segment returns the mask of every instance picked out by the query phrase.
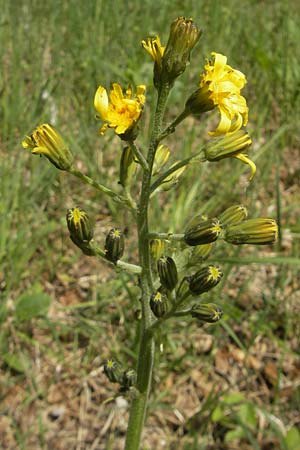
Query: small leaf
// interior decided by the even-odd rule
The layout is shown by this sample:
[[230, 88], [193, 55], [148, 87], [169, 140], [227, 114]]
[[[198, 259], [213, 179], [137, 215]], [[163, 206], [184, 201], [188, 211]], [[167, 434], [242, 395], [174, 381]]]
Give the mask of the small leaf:
[[47, 294], [40, 292], [42, 293], [27, 293], [18, 298], [16, 302], [16, 308], [15, 310], [16, 318], [21, 321], [31, 320], [32, 318], [47, 315], [51, 299]]
[[222, 401], [224, 404], [229, 405], [233, 405], [238, 404], [245, 401], [245, 399], [244, 395], [238, 392], [234, 392], [227, 395], [223, 396]]
[[242, 422], [250, 428], [253, 429], [256, 427], [257, 423], [257, 417], [255, 408], [253, 404], [249, 403], [245, 403], [240, 406], [238, 413], [238, 415]]
[[223, 419], [224, 415], [224, 412], [221, 406], [219, 404], [214, 410], [212, 413], [211, 418], [212, 421], [215, 422], [219, 422]]

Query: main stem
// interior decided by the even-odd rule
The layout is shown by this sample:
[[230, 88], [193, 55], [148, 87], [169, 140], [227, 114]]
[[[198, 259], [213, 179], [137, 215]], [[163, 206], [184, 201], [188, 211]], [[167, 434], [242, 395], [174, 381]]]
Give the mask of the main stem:
[[152, 324], [152, 313], [148, 302], [153, 291], [150, 255], [149, 242], [148, 235], [149, 231], [148, 224], [148, 209], [151, 190], [151, 174], [159, 137], [161, 130], [162, 121], [170, 88], [168, 85], [163, 85], [159, 91], [147, 159], [148, 168], [144, 170], [138, 212], [137, 219], [137, 223], [139, 246], [139, 258], [142, 271], [140, 278], [142, 315], [141, 324], [141, 338], [139, 348], [137, 367], [137, 395], [133, 400], [130, 410], [130, 414], [125, 446], [125, 450], [138, 450], [140, 447], [141, 436], [145, 420], [146, 410], [150, 391], [155, 350], [153, 334], [149, 331]]

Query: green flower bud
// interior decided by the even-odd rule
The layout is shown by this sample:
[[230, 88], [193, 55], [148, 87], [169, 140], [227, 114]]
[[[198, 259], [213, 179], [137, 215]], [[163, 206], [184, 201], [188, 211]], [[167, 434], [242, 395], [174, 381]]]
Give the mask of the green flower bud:
[[191, 313], [192, 317], [197, 319], [203, 322], [212, 323], [219, 321], [222, 317], [223, 313], [222, 309], [217, 305], [213, 303], [209, 303], [205, 304], [200, 303], [193, 306]]
[[217, 161], [234, 155], [240, 153], [251, 145], [252, 141], [248, 133], [244, 130], [239, 129], [239, 130], [226, 134], [221, 137], [218, 137], [211, 140], [207, 146], [204, 151], [205, 157], [208, 161]]
[[185, 110], [187, 114], [189, 113], [198, 116], [202, 113], [207, 112], [212, 110], [217, 106], [211, 97], [211, 91], [209, 87], [209, 83], [205, 83], [203, 86], [192, 93], [186, 102], [185, 106]]
[[152, 175], [154, 176], [158, 174], [162, 169], [164, 167], [168, 160], [170, 155], [170, 151], [168, 147], [163, 144], [160, 144], [157, 149], [155, 154], [154, 165], [153, 163]]
[[165, 248], [165, 243], [163, 240], [159, 239], [154, 239], [150, 241], [150, 249], [151, 255], [154, 260], [158, 260], [163, 253]]
[[137, 168], [137, 164], [134, 160], [134, 156], [132, 151], [130, 147], [125, 147], [122, 152], [122, 154], [120, 162], [120, 184], [124, 187], [130, 185]]
[[67, 213], [66, 218], [69, 231], [72, 238], [79, 242], [89, 242], [93, 238], [93, 234], [94, 230], [88, 215], [85, 211], [77, 207], [68, 210]]
[[216, 241], [222, 231], [219, 220], [216, 218], [212, 218], [201, 222], [197, 225], [187, 229], [184, 236], [184, 240], [188, 245], [193, 246], [207, 244]]
[[199, 295], [211, 289], [217, 285], [220, 281], [223, 275], [220, 269], [216, 266], [210, 265], [211, 266], [204, 267], [197, 272], [195, 274], [188, 278], [189, 282], [189, 288], [191, 292], [195, 295]]
[[115, 263], [123, 256], [124, 250], [124, 233], [120, 230], [116, 228], [112, 228], [109, 232], [106, 238], [105, 244], [105, 248], [106, 258], [110, 261], [114, 263]]
[[123, 389], [126, 390], [127, 390], [132, 387], [136, 384], [137, 375], [135, 371], [136, 370], [130, 369], [125, 371], [124, 371], [122, 380], [121, 384]]
[[179, 302], [184, 299], [188, 298], [191, 294], [189, 287], [189, 277], [184, 277], [181, 281], [176, 293], [176, 298]]
[[121, 365], [115, 359], [111, 358], [107, 360], [106, 360], [103, 366], [104, 368], [104, 372], [108, 379], [113, 383], [119, 383], [121, 384], [123, 380], [123, 375], [124, 371], [122, 369]]
[[235, 205], [228, 208], [219, 215], [218, 218], [222, 227], [238, 224], [247, 218], [248, 214], [247, 208], [242, 205]]
[[265, 218], [259, 218], [255, 219], [251, 219], [243, 221], [239, 224], [233, 225], [227, 227], [224, 239], [228, 242], [234, 244], [240, 245], [241, 244], [254, 244], [258, 245], [273, 244], [277, 240], [278, 232], [278, 228], [277, 224], [273, 219]]
[[93, 236], [94, 229], [89, 217], [84, 210], [76, 207], [68, 210], [66, 217], [68, 229], [70, 233], [70, 237], [74, 244], [80, 248], [85, 255], [91, 256], [95, 255], [95, 251], [90, 247], [90, 241], [92, 240]]
[[[167, 191], [171, 189], [176, 186], [179, 182], [182, 175], [186, 169], [186, 165], [176, 170], [163, 180], [162, 184], [156, 189], [159, 191]], [[176, 161], [170, 168], [178, 164]]]
[[157, 265], [160, 281], [163, 287], [170, 291], [174, 289], [178, 281], [178, 277], [176, 265], [174, 261], [171, 257], [161, 256], [158, 261]]
[[163, 316], [167, 313], [168, 309], [168, 300], [166, 296], [162, 293], [160, 289], [159, 289], [151, 295], [150, 302], [150, 307], [154, 315], [158, 318], [162, 317]]
[[209, 256], [210, 255], [213, 248], [213, 243], [209, 243], [209, 244], [198, 245], [193, 248], [189, 261], [189, 264], [192, 265], [198, 264], [201, 262], [205, 261]]
[[187, 64], [189, 63], [191, 51], [198, 41], [201, 35], [201, 32], [193, 22], [192, 19], [186, 19], [183, 17], [178, 17], [171, 25], [169, 38], [162, 58], [162, 78], [172, 84], [177, 77], [184, 72]]
[[32, 154], [44, 155], [56, 168], [67, 171], [72, 168], [74, 158], [69, 148], [61, 136], [55, 128], [48, 124], [42, 124], [36, 128], [30, 136], [26, 136], [22, 143], [23, 148], [30, 149]]

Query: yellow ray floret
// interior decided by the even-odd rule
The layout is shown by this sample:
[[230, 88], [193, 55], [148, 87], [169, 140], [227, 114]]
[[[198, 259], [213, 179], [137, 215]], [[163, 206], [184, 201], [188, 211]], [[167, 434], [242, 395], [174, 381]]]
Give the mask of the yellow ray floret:
[[154, 61], [155, 63], [160, 64], [164, 53], [165, 47], [162, 46], [161, 43], [159, 36], [154, 37], [156, 38], [149, 38], [146, 40], [142, 40], [141, 43], [143, 47], [150, 55]]
[[120, 85], [116, 83], [113, 83], [109, 98], [106, 89], [100, 85], [96, 92], [94, 100], [94, 105], [101, 118], [105, 123], [99, 132], [103, 135], [108, 127], [113, 128], [118, 135], [125, 133], [129, 129], [134, 126], [139, 119], [142, 112], [145, 101], [145, 94], [146, 87], [142, 85], [137, 86], [136, 93], [134, 97], [131, 88], [128, 88], [124, 94]]
[[227, 64], [227, 57], [221, 54], [212, 52], [213, 60], [206, 63], [204, 72], [201, 76], [200, 89], [204, 88], [208, 89], [208, 97], [218, 108], [221, 115], [220, 123], [214, 132], [209, 133], [212, 135], [218, 135], [237, 130], [246, 125], [248, 121], [248, 109], [246, 100], [240, 93], [241, 89], [246, 85], [246, 78], [243, 73], [233, 68]]

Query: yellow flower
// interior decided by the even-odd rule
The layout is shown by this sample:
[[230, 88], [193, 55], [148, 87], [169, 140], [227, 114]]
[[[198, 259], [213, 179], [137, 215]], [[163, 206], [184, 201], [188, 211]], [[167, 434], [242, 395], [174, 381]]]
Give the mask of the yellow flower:
[[198, 90], [191, 95], [186, 104], [186, 109], [196, 114], [211, 110], [218, 106], [221, 117], [220, 122], [216, 130], [209, 133], [215, 136], [238, 130], [248, 122], [248, 109], [246, 100], [240, 93], [241, 89], [246, 85], [246, 78], [243, 73], [233, 68], [227, 64], [227, 57], [218, 53], [212, 52], [213, 60], [208, 62], [205, 66], [205, 70], [202, 74]]
[[124, 94], [120, 85], [116, 83], [114, 83], [110, 92], [110, 99], [108, 96], [106, 89], [100, 85], [96, 92], [94, 100], [94, 105], [102, 120], [106, 122], [101, 128], [100, 132], [103, 136], [108, 126], [110, 128], [114, 128], [115, 132], [124, 140], [132, 140], [137, 136], [133, 136], [136, 127], [135, 127], [141, 115], [145, 101], [145, 86], [141, 85], [137, 86], [136, 94], [133, 98], [132, 88], [128, 88]]
[[243, 73], [227, 65], [227, 57], [218, 53], [212, 52], [213, 62], [209, 60], [205, 66], [205, 72], [201, 75], [200, 88], [208, 85], [209, 97], [218, 108], [221, 115], [221, 119], [216, 131], [209, 134], [216, 135], [222, 134], [240, 129], [242, 125], [246, 125], [248, 121], [248, 109], [246, 99], [240, 95], [240, 91], [246, 85], [246, 78]]
[[23, 148], [27, 149], [31, 149], [32, 154], [38, 154], [46, 156], [51, 163], [61, 170], [68, 170], [72, 167], [73, 161], [73, 156], [67, 145], [60, 134], [59, 134], [55, 128], [48, 124], [42, 124], [36, 128], [30, 136], [26, 136], [22, 143]]

